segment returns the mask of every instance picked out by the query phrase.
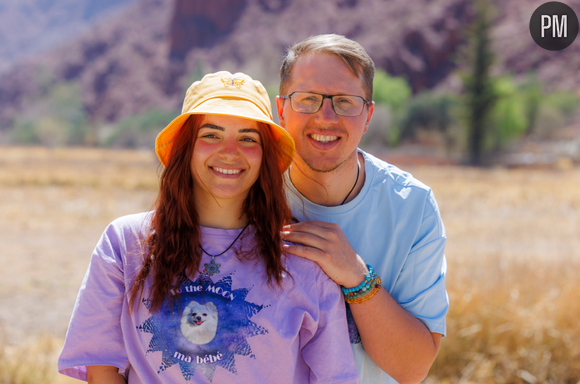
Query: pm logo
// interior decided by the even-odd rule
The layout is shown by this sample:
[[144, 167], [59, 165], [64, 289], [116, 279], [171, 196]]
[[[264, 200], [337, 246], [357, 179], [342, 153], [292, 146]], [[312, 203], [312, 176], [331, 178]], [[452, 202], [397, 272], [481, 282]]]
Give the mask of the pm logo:
[[579, 28], [579, 24], [578, 19], [574, 11], [566, 4], [559, 2], [553, 1], [544, 4], [537, 8], [531, 17], [529, 27], [531, 35], [535, 42], [541, 47], [547, 50], [556, 51], [564, 49], [571, 45], [578, 34]]

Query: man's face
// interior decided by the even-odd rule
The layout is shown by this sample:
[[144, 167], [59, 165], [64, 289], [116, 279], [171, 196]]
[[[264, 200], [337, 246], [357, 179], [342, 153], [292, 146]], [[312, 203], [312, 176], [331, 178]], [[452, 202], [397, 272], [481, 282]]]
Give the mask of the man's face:
[[[281, 124], [294, 139], [296, 146], [296, 152], [295, 163], [304, 163], [311, 169], [318, 172], [328, 172], [337, 168], [347, 160], [350, 156], [354, 156], [356, 148], [367, 129], [375, 104], [366, 105], [361, 115], [356, 117], [349, 117], [337, 116], [333, 111], [330, 99], [324, 99], [323, 105], [317, 113], [311, 114], [306, 114], [293, 111], [289, 99], [283, 99], [278, 95], [277, 100], [277, 109]], [[355, 95], [365, 98], [365, 93], [361, 79], [354, 75], [342, 59], [336, 55], [313, 53], [302, 57], [296, 62], [292, 70], [290, 84], [286, 91], [288, 95], [296, 91], [302, 91], [333, 95]]]

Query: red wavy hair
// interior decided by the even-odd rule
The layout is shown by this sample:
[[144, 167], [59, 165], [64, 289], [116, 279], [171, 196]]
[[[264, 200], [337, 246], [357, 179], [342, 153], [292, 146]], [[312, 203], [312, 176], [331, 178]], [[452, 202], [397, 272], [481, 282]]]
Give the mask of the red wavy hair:
[[[188, 277], [198, 273], [201, 260], [199, 217], [192, 198], [194, 187], [191, 171], [191, 162], [198, 129], [203, 119], [203, 115], [192, 115], [175, 136], [169, 159], [160, 179], [160, 191], [156, 201], [149, 234], [145, 242], [147, 251], [140, 271], [130, 292], [130, 309], [142, 295], [146, 279], [151, 275], [152, 283], [150, 291], [151, 311], [159, 310], [169, 291], [175, 285], [180, 286]], [[259, 177], [250, 190], [242, 208], [248, 219], [248, 223], [254, 227], [256, 245], [253, 249], [237, 256], [242, 260], [255, 259], [263, 262], [266, 268], [268, 285], [281, 287], [283, 273], [288, 273], [284, 267], [281, 232], [283, 225], [290, 223], [292, 217], [284, 191], [284, 179], [280, 169], [281, 157], [285, 155], [280, 151], [270, 127], [264, 123], [258, 122], [263, 151]]]

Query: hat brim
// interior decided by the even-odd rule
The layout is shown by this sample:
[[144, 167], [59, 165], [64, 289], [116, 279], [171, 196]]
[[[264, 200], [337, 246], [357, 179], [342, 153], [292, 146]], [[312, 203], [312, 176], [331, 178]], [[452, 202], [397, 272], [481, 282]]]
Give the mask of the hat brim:
[[233, 116], [262, 122], [270, 126], [274, 137], [280, 149], [281, 157], [279, 166], [282, 172], [285, 172], [291, 164], [295, 153], [295, 144], [292, 138], [285, 129], [273, 122], [271, 118], [265, 112], [252, 102], [246, 99], [228, 98], [217, 97], [209, 99], [198, 105], [189, 111], [182, 114], [176, 118], [165, 128], [158, 134], [155, 144], [155, 151], [160, 161], [164, 167], [167, 165], [175, 136], [179, 130], [191, 115], [201, 114]]

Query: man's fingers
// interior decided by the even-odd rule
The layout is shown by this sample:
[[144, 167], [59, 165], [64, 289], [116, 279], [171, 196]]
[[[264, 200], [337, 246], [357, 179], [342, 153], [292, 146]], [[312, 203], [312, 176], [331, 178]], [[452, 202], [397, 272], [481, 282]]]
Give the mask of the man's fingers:
[[303, 245], [299, 244], [288, 244], [284, 243], [283, 247], [286, 252], [311, 260], [315, 262], [318, 262], [321, 256], [322, 252], [318, 249]]
[[303, 232], [310, 233], [322, 238], [328, 238], [329, 234], [333, 233], [337, 230], [340, 230], [339, 226], [335, 224], [319, 221], [306, 221], [302, 222], [296, 223], [284, 226], [284, 231], [297, 232]]
[[322, 221], [310, 220], [306, 220], [308, 221], [304, 221], [291, 224], [290, 224], [285, 227], [296, 227], [298, 228], [306, 226], [307, 227], [313, 225], [317, 227], [328, 229], [332, 229], [339, 226], [336, 224]]
[[309, 247], [313, 247], [322, 250], [324, 246], [325, 239], [315, 234], [299, 231], [283, 231], [282, 234], [282, 238], [287, 241], [295, 243], [299, 243]]

